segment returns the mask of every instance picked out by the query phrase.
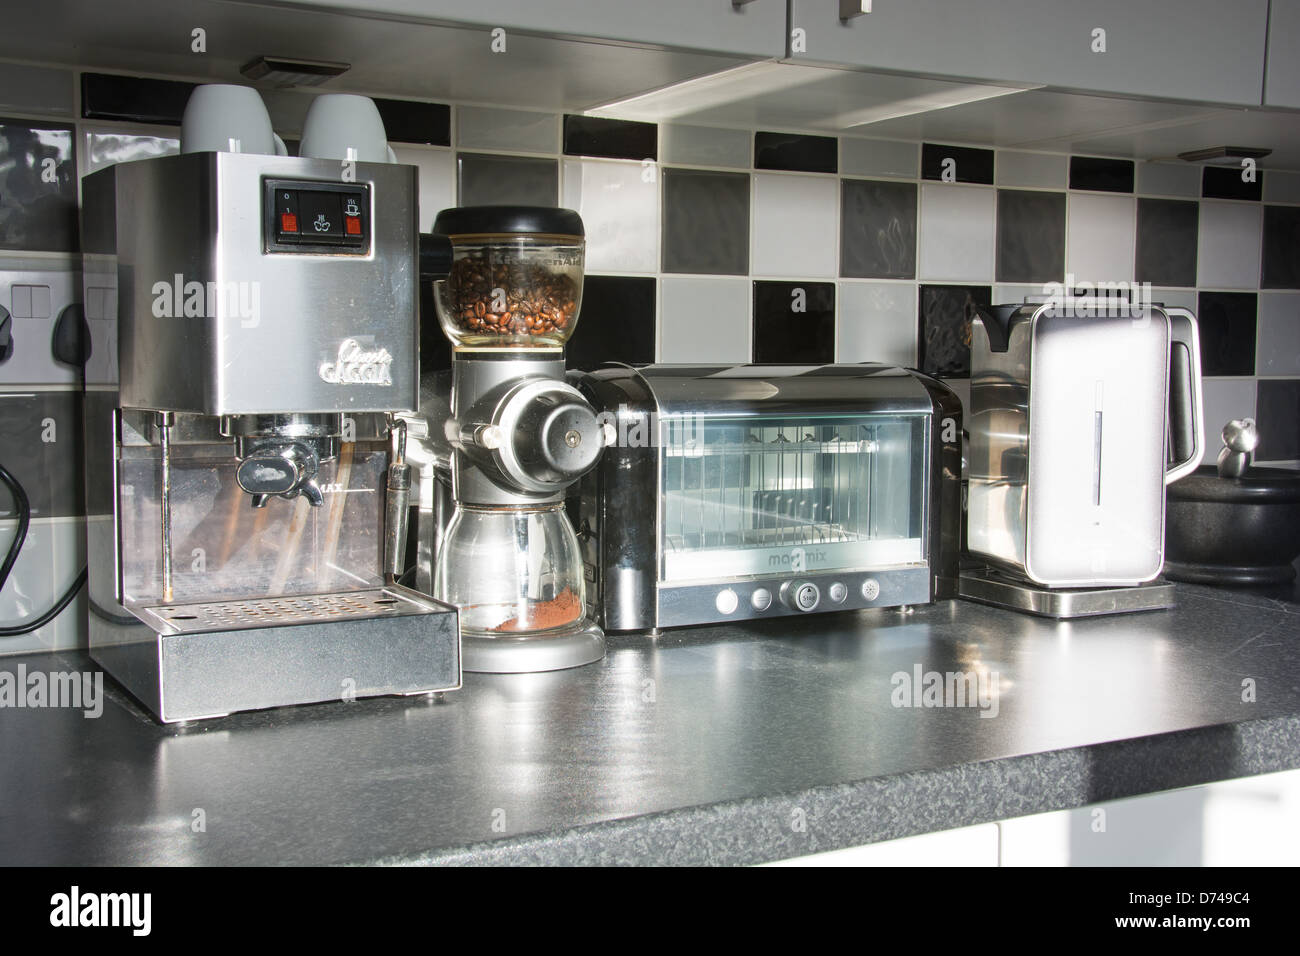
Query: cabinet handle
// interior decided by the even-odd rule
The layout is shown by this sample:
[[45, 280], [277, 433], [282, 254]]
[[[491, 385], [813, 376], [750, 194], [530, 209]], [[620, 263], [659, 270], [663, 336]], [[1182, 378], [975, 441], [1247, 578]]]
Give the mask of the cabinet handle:
[[839, 5], [839, 17], [843, 22], [872, 12], [872, 0], [840, 0]]
[[733, 8], [740, 8], [745, 6], [755, 1], [753, 0], [731, 0]]

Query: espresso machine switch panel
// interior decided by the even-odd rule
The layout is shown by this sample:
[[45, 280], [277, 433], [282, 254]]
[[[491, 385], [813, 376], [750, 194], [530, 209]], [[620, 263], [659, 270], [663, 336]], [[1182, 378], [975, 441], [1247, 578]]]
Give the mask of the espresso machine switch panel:
[[339, 184], [307, 181], [267, 180], [265, 186], [264, 215], [267, 252], [366, 255], [370, 250], [370, 197], [368, 184]]

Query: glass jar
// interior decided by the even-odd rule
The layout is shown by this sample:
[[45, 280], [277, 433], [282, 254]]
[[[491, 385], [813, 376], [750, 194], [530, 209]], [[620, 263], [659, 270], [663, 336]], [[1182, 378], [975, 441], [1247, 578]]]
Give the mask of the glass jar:
[[434, 300], [442, 328], [457, 351], [530, 348], [561, 350], [575, 329], [581, 305], [585, 249], [584, 230], [580, 216], [572, 210], [544, 207], [512, 206], [482, 206], [444, 209], [435, 220], [434, 232], [448, 237], [452, 246], [452, 263], [449, 276], [434, 283]]
[[459, 608], [461, 629], [467, 634], [483, 637], [555, 632], [585, 623], [585, 593], [582, 561], [577, 539], [561, 504], [539, 508], [477, 507], [460, 504], [454, 514], [438, 556], [434, 584], [434, 597]]

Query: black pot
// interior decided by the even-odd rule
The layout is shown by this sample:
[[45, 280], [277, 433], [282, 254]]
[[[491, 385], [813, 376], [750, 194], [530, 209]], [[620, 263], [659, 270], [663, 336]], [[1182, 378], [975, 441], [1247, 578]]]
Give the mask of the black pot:
[[1225, 586], [1252, 586], [1284, 584], [1296, 578], [1294, 563], [1300, 555], [1300, 472], [1271, 468], [1251, 468], [1243, 478], [1220, 478], [1214, 465], [1203, 465], [1192, 474], [1168, 486], [1164, 576], [1174, 580]]

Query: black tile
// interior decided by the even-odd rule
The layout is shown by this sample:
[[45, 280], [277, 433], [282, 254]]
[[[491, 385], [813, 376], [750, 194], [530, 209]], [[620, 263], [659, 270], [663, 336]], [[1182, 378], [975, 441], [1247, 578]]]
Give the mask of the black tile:
[[0, 249], [32, 251], [76, 252], [78, 248], [77, 166], [75, 155], [75, 135], [72, 126], [0, 118]]
[[566, 350], [566, 360], [568, 368], [592, 370], [607, 362], [621, 362], [633, 364], [652, 363], [655, 359], [656, 327], [656, 280], [652, 278], [588, 275], [585, 280], [578, 324]]
[[1000, 189], [997, 198], [996, 278], [998, 282], [1044, 282], [1063, 279], [1064, 271], [1066, 217], [1066, 195], [1061, 193]]
[[1280, 206], [1264, 206], [1263, 255], [1261, 278], [1261, 287], [1271, 289], [1300, 289], [1300, 207]]
[[835, 284], [826, 282], [781, 281], [754, 281], [753, 362], [767, 364], [821, 364], [834, 362], [835, 318]]
[[754, 138], [754, 161], [756, 169], [830, 173], [838, 172], [838, 139], [831, 137], [757, 131]]
[[1070, 189], [1130, 193], [1134, 191], [1135, 164], [1129, 160], [1107, 159], [1082, 156], [1070, 156]]
[[97, 73], [82, 73], [82, 117], [88, 119], [116, 120], [179, 126], [189, 97], [196, 83]]
[[1198, 321], [1202, 371], [1204, 376], [1249, 376], [1255, 373], [1257, 297], [1256, 293], [1222, 292], [1200, 292], [1198, 300]]
[[1257, 461], [1291, 461], [1300, 460], [1300, 380], [1264, 380], [1257, 383], [1256, 418], [1260, 436], [1260, 442], [1255, 455]]
[[1240, 167], [1207, 166], [1203, 169], [1202, 180], [1202, 197], [1254, 201], [1261, 201], [1264, 174], [1260, 171], [1255, 172], [1253, 181], [1247, 182], [1242, 179], [1243, 171]]
[[484, 205], [524, 205], [557, 206], [559, 191], [559, 172], [557, 160], [543, 158], [464, 153], [460, 153], [457, 158], [458, 170], [458, 203], [463, 206]]
[[859, 278], [914, 278], [916, 268], [917, 222], [917, 186], [913, 183], [844, 179], [842, 185], [840, 276]]
[[925, 143], [922, 148], [922, 179], [944, 181], [946, 169], [952, 168], [952, 181], [966, 183], [994, 184], [994, 150]]
[[950, 378], [968, 378], [970, 374], [971, 323], [975, 314], [974, 305], [991, 305], [992, 291], [990, 286], [920, 285], [918, 300], [918, 367], [923, 373]]
[[657, 127], [654, 123], [634, 122], [565, 114], [563, 126], [564, 154], [568, 155], [637, 160], [657, 159]]
[[378, 98], [374, 100], [384, 124], [387, 139], [391, 142], [445, 146], [450, 146], [450, 106], [443, 104]]
[[[82, 408], [81, 393], [73, 391], [0, 394], [0, 449], [5, 467], [14, 475], [28, 496], [32, 519], [84, 515], [82, 437]], [[0, 490], [0, 518], [15, 517], [17, 512], [8, 490]]]
[[1159, 286], [1192, 287], [1196, 286], [1199, 209], [1199, 202], [1141, 198], [1138, 200], [1135, 280]]
[[662, 267], [664, 272], [725, 275], [746, 275], [749, 271], [750, 181], [749, 174], [680, 169], [667, 169], [664, 173], [662, 244]]

